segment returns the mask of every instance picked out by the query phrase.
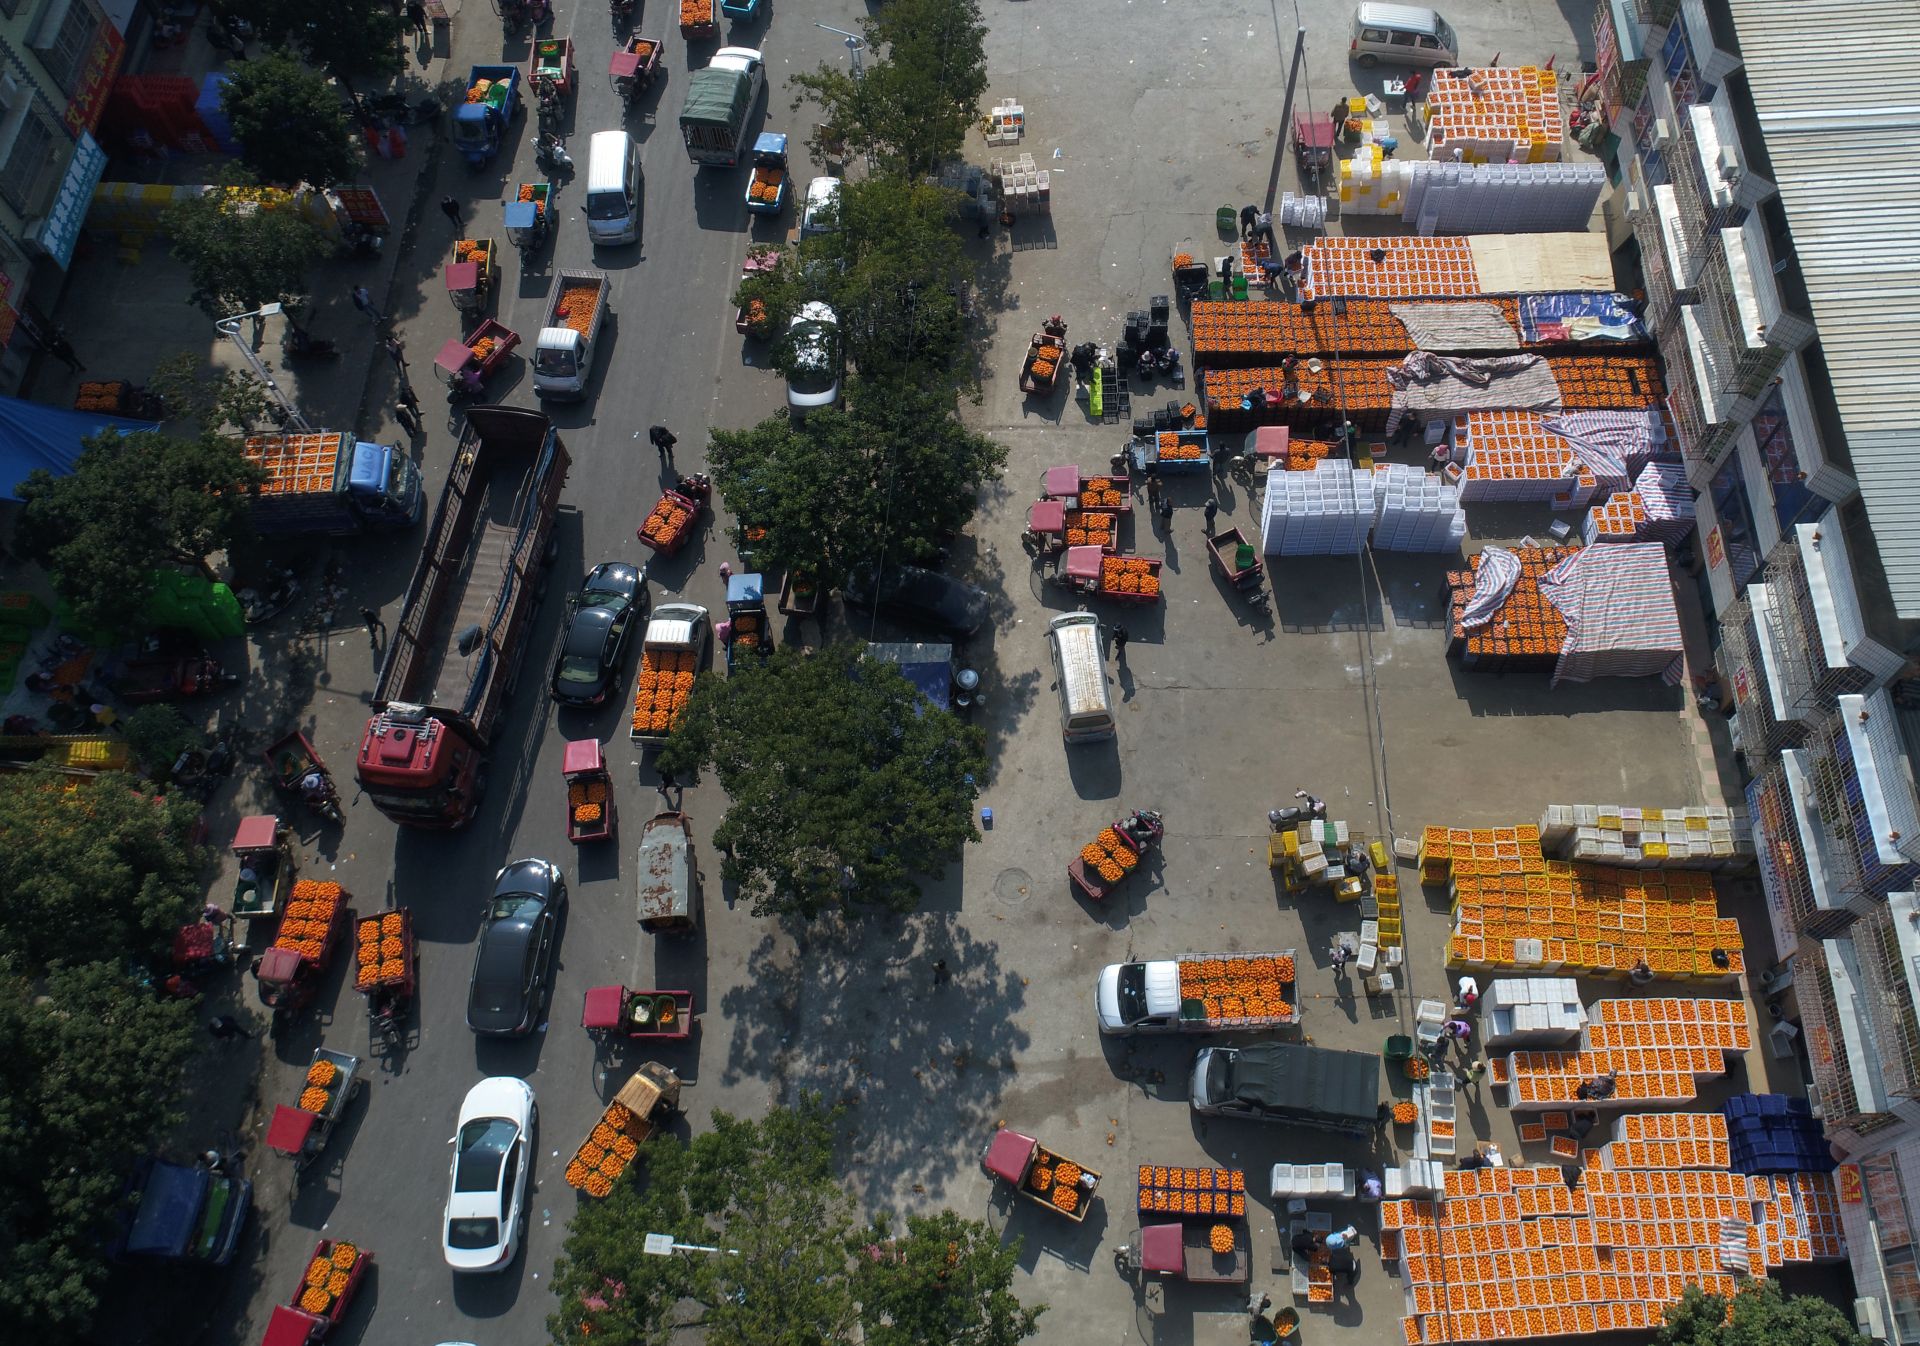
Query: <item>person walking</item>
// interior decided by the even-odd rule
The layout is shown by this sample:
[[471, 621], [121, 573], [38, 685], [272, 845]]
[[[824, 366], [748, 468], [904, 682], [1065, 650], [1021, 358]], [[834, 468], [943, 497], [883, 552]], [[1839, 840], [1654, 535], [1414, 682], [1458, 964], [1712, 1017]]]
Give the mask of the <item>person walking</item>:
[[648, 430], [648, 438], [658, 452], [663, 466], [672, 464], [674, 457], [674, 447], [677, 442], [676, 438], [663, 424], [655, 424]]
[[1125, 650], [1129, 637], [1129, 633], [1123, 625], [1115, 624], [1111, 630], [1111, 637], [1116, 658], [1120, 663], [1125, 664]]
[[1417, 105], [1426, 76], [1423, 72], [1415, 71], [1406, 76], [1404, 80], [1404, 90], [1405, 106], [1410, 109]]
[[403, 398], [397, 402], [394, 412], [396, 419], [411, 438], [416, 438], [423, 434], [424, 428], [416, 407], [410, 405], [407, 399]]
[[680, 787], [676, 775], [672, 772], [663, 768], [659, 772], [659, 779], [657, 790], [663, 799], [671, 799], [669, 791], [678, 791]]
[[231, 1014], [222, 1014], [209, 1020], [208, 1031], [219, 1042], [231, 1042], [237, 1038], [251, 1040], [255, 1036], [246, 1029]]
[[457, 198], [450, 194], [441, 199], [440, 208], [449, 219], [457, 233], [462, 228], [462, 216], [463, 212], [461, 204]]
[[1175, 508], [1170, 496], [1163, 496], [1160, 501], [1158, 513], [1163, 526], [1170, 527], [1174, 514]]
[[950, 980], [951, 972], [945, 959], [937, 959], [932, 966], [933, 984], [936, 988], [943, 986]]
[[370, 643], [376, 654], [387, 635], [387, 628], [378, 611], [370, 606], [362, 606], [361, 615], [366, 626]]
[[414, 31], [422, 42], [427, 41], [429, 36], [428, 17], [425, 7], [419, 0], [409, 0], [405, 11]]
[[78, 358], [74, 348], [63, 329], [55, 327], [46, 345], [48, 352], [68, 366], [73, 373], [82, 373], [86, 371], [86, 367]]
[[1215, 522], [1219, 507], [1217, 499], [1209, 499], [1204, 507], [1204, 519], [1209, 538], [1213, 534]]
[[376, 326], [384, 322], [385, 318], [375, 304], [369, 290], [363, 285], [357, 285], [352, 288], [351, 295], [352, 301], [356, 309], [367, 315], [371, 323]]
[[391, 335], [383, 341], [383, 347], [403, 381], [409, 367], [403, 342], [396, 336]]

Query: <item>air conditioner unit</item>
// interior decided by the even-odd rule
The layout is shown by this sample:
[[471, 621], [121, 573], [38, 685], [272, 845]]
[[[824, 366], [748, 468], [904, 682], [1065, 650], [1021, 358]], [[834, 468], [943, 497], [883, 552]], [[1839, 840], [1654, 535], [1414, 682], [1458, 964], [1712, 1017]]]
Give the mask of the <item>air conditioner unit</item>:
[[1743, 170], [1736, 151], [1731, 146], [1722, 146], [1717, 156], [1717, 166], [1723, 182], [1736, 183], [1742, 175]]
[[1854, 1299], [1853, 1310], [1856, 1326], [1860, 1333], [1872, 1340], [1884, 1342], [1888, 1337], [1880, 1301], [1873, 1297], [1862, 1297]]
[[1673, 139], [1673, 133], [1672, 126], [1665, 117], [1655, 117], [1652, 126], [1653, 134], [1656, 145], [1663, 148], [1670, 145]]

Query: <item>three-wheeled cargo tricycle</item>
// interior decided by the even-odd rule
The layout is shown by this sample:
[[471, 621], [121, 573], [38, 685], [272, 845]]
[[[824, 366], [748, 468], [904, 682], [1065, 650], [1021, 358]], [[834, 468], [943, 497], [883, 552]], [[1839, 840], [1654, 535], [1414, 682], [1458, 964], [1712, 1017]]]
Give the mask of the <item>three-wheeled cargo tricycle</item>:
[[276, 815], [263, 814], [244, 817], [237, 827], [230, 848], [240, 866], [230, 908], [236, 920], [251, 921], [280, 916], [298, 871], [289, 834]]
[[1069, 864], [1067, 872], [1071, 883], [1090, 900], [1103, 901], [1139, 868], [1147, 855], [1164, 837], [1164, 824], [1161, 814], [1152, 810], [1135, 810], [1127, 817], [1116, 821], [1080, 850]]
[[452, 257], [444, 271], [446, 288], [455, 307], [466, 314], [478, 313], [485, 307], [497, 285], [499, 268], [497, 244], [492, 238], [459, 239], [453, 244]]
[[639, 843], [638, 918], [642, 929], [661, 934], [687, 934], [696, 928], [699, 912], [698, 877], [694, 844], [688, 815], [678, 811], [666, 811], [656, 814], [644, 827]]
[[677, 1111], [682, 1083], [672, 1069], [652, 1060], [641, 1065], [614, 1096], [565, 1167], [566, 1183], [592, 1197], [604, 1197], [639, 1152], [639, 1148], [662, 1129]]
[[1332, 168], [1336, 131], [1332, 117], [1296, 110], [1294, 114], [1292, 144], [1298, 167], [1304, 178], [1317, 187], [1321, 175]]
[[590, 1036], [603, 1045], [616, 1038], [641, 1039], [685, 1039], [690, 1035], [694, 1004], [693, 992], [684, 990], [634, 990], [622, 985], [590, 988], [585, 994], [581, 1024]]
[[576, 82], [576, 73], [573, 42], [570, 36], [542, 38], [535, 40], [529, 62], [529, 85], [537, 106], [539, 119], [542, 125], [561, 116], [563, 99], [574, 90]]
[[299, 1282], [287, 1302], [274, 1305], [261, 1346], [315, 1346], [329, 1335], [344, 1316], [373, 1260], [372, 1252], [343, 1241], [320, 1239]]
[[330, 771], [311, 741], [302, 731], [295, 729], [269, 745], [264, 754], [277, 789], [299, 797], [306, 806], [337, 824], [343, 822], [338, 793]]
[[1098, 1172], [1046, 1149], [1035, 1138], [1002, 1126], [990, 1139], [981, 1153], [982, 1169], [991, 1177], [1006, 1182], [1024, 1198], [1062, 1214], [1076, 1222], [1084, 1221], [1102, 1175]]
[[359, 1077], [360, 1058], [321, 1046], [314, 1051], [296, 1106], [276, 1105], [265, 1136], [268, 1147], [293, 1159], [293, 1189], [297, 1192], [301, 1174], [325, 1146], [333, 1128], [343, 1114], [350, 1099], [364, 1087], [365, 1081]]
[[447, 340], [436, 357], [435, 368], [444, 383], [462, 394], [476, 396], [483, 391], [485, 383], [521, 341], [520, 336], [493, 318], [486, 318], [467, 338]]
[[402, 1034], [417, 993], [419, 958], [414, 924], [410, 908], [400, 907], [357, 921], [355, 930], [356, 948], [355, 988], [367, 996], [370, 1028], [378, 1037], [398, 1039]]
[[563, 754], [562, 767], [567, 790], [567, 830], [569, 842], [577, 844], [611, 839], [615, 832], [616, 804], [600, 743], [597, 739], [567, 741]]
[[350, 897], [339, 883], [302, 879], [295, 884], [281, 918], [273, 945], [253, 964], [261, 1003], [274, 1011], [275, 1025], [304, 1008], [316, 995], [352, 915], [348, 905]]
[[1041, 331], [1033, 334], [1019, 375], [1019, 387], [1026, 394], [1044, 394], [1052, 392], [1058, 383], [1061, 370], [1067, 361], [1065, 337], [1068, 325], [1058, 314], [1047, 319]]
[[680, 480], [676, 489], [667, 489], [648, 514], [637, 531], [638, 540], [662, 556], [672, 556], [682, 549], [697, 532], [700, 519], [707, 512], [712, 490], [710, 478], [705, 474], [692, 474]]
[[[1128, 1276], [1164, 1276], [1199, 1284], [1244, 1284], [1250, 1280], [1250, 1258], [1244, 1221], [1214, 1219], [1212, 1223], [1174, 1223], [1143, 1226], [1132, 1241], [1115, 1252], [1116, 1267]], [[1227, 1251], [1216, 1251], [1211, 1240], [1213, 1228], [1226, 1228], [1230, 1242]]]
[[1236, 527], [1208, 536], [1208, 548], [1212, 563], [1226, 581], [1237, 590], [1259, 592], [1263, 567], [1257, 549], [1247, 538], [1241, 528]]
[[518, 183], [515, 198], [504, 206], [504, 228], [508, 240], [518, 248], [524, 261], [547, 238], [552, 228], [552, 188], [550, 182]]
[[629, 106], [650, 87], [658, 72], [663, 44], [659, 39], [630, 36], [622, 47], [614, 52], [609, 59], [609, 75], [615, 94]]

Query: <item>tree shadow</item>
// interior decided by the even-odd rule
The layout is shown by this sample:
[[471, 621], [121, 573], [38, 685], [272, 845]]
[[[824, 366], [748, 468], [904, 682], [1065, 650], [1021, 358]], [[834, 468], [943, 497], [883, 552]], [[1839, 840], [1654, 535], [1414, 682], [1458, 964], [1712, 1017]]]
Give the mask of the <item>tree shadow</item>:
[[[925, 1144], [927, 1117], [938, 1114], [948, 1132], [986, 1134], [997, 1117], [998, 1100], [1030, 1038], [1014, 1019], [1026, 1003], [1023, 979], [1002, 967], [998, 943], [976, 940], [965, 926], [944, 916], [923, 913], [901, 918], [881, 916], [848, 927], [829, 917], [801, 930], [797, 939], [769, 931], [747, 958], [753, 980], [724, 992], [719, 1005], [734, 1030], [720, 1078], [724, 1086], [755, 1078], [770, 1082], [782, 1102], [809, 1090], [850, 1106], [841, 1155], [859, 1198], [870, 1204], [897, 1199], [904, 1190], [940, 1198], [952, 1173], [945, 1151]], [[944, 962], [948, 978], [937, 985], [937, 962]]]

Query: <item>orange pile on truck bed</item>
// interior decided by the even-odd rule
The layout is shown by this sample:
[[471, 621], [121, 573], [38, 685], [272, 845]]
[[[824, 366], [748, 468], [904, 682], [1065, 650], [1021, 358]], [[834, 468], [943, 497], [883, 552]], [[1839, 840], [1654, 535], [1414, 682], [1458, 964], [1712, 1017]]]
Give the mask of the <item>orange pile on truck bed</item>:
[[561, 291], [555, 314], [556, 325], [567, 327], [584, 336], [588, 333], [594, 312], [599, 286], [591, 281], [569, 282]]

